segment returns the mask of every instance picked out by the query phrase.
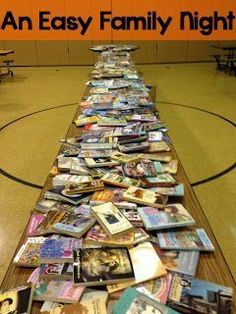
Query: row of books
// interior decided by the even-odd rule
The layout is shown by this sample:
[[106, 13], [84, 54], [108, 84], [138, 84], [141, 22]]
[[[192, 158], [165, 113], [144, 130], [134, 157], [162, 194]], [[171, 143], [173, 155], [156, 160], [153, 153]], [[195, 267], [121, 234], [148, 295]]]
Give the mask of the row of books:
[[14, 258], [15, 266], [33, 269], [26, 285], [0, 294], [0, 304], [5, 303], [9, 310], [3, 313], [28, 313], [32, 302], [43, 302], [41, 313], [113, 313], [117, 314], [136, 313], [231, 313], [232, 299], [232, 289], [195, 278], [201, 251], [213, 255], [214, 247], [204, 229], [195, 227], [195, 219], [184, 205], [184, 184], [178, 180], [178, 162], [173, 156], [166, 126], [160, 118], [150, 95], [150, 89], [136, 70], [129, 53], [134, 47], [129, 45], [113, 46], [108, 45], [91, 48], [101, 53], [89, 80], [87, 94], [80, 103], [81, 112], [74, 122], [77, 127], [77, 133], [72, 137], [60, 140], [63, 144], [52, 171], [52, 184], [37, 204], [28, 224], [25, 240]]

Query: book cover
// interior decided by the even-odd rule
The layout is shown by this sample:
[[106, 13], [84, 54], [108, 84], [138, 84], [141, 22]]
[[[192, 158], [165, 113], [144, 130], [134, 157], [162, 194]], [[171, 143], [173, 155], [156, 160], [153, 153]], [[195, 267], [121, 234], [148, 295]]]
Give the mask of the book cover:
[[130, 231], [134, 229], [133, 225], [129, 222], [118, 208], [111, 202], [108, 202], [103, 204], [95, 206], [92, 206], [91, 209], [97, 220], [109, 237], [111, 237], [122, 234]]
[[69, 235], [76, 237], [81, 237], [95, 224], [96, 220], [92, 215], [90, 208], [90, 206], [86, 205], [81, 205], [78, 209], [73, 212], [69, 213], [64, 211], [64, 215], [53, 225], [53, 230], [56, 232]]
[[92, 181], [92, 178], [89, 176], [83, 176], [67, 174], [59, 174], [54, 177], [53, 177], [52, 181], [53, 187], [55, 187], [63, 185], [72, 184], [76, 184], [90, 182]]
[[134, 280], [134, 274], [129, 252], [127, 248], [111, 248], [103, 247], [101, 248], [91, 248], [81, 249], [74, 251], [74, 284], [86, 286], [103, 285], [107, 283], [117, 282], [125, 280]]
[[126, 218], [131, 222], [133, 226], [138, 227], [143, 227], [143, 223], [141, 218], [139, 214], [136, 209], [130, 209], [122, 208], [120, 209]]
[[68, 184], [62, 192], [65, 195], [70, 195], [68, 196], [75, 195], [76, 195], [84, 193], [92, 192], [105, 189], [104, 188], [104, 184], [103, 181], [99, 180], [95, 180], [91, 182], [90, 182], [74, 184]]
[[166, 142], [162, 141], [158, 142], [152, 142], [147, 150], [147, 152], [151, 153], [160, 152], [166, 152], [170, 151], [170, 148]]
[[148, 234], [141, 228], [135, 228], [134, 241], [134, 245], [136, 245], [145, 241], [146, 241], [150, 238], [149, 234]]
[[179, 231], [171, 232], [167, 232], [157, 233], [158, 238], [160, 245], [160, 247], [164, 249], [179, 250], [186, 250], [209, 251], [214, 251], [214, 247], [211, 242], [204, 229], [198, 229], [194, 230]]
[[31, 286], [22, 286], [20, 287], [14, 288], [10, 290], [3, 292], [0, 293], [0, 313], [3, 314], [30, 314], [31, 312], [32, 300], [33, 294], [33, 290]]
[[65, 188], [65, 186], [60, 186], [58, 187], [52, 188], [45, 192], [44, 197], [48, 199], [58, 200], [63, 201], [69, 203], [73, 205], [78, 205], [84, 202], [87, 202], [88, 198], [89, 195], [90, 196], [89, 192], [88, 194], [71, 195], [67, 195], [63, 192]]
[[40, 264], [51, 263], [68, 263], [73, 262], [73, 250], [81, 247], [82, 243], [82, 240], [73, 238], [68, 238], [63, 237], [59, 238], [47, 238], [42, 246], [39, 257], [40, 263]]
[[133, 152], [137, 152], [147, 150], [150, 146], [148, 142], [142, 142], [140, 143], [134, 143], [122, 144], [124, 145], [118, 144], [117, 146], [120, 152], [126, 153]]
[[96, 224], [89, 230], [84, 239], [84, 242], [87, 244], [91, 243], [92, 244], [98, 244], [110, 247], [132, 247], [134, 243], [134, 231], [131, 231], [127, 233], [114, 237], [111, 238], [106, 235], [108, 234], [105, 233], [100, 225]]
[[157, 174], [157, 176], [153, 177], [147, 177], [141, 178], [143, 184], [147, 187], [165, 187], [172, 186], [178, 184], [178, 183], [174, 177], [168, 173], [165, 173], [161, 174]]
[[102, 149], [96, 150], [92, 149], [94, 150], [81, 150], [78, 156], [80, 158], [109, 158], [112, 154], [113, 150], [106, 150]]
[[36, 230], [36, 231], [38, 234], [39, 235], [44, 235], [52, 233], [54, 233], [53, 227], [56, 222], [59, 221], [65, 215], [66, 211], [49, 211], [47, 214], [38, 226]]
[[143, 189], [138, 187], [130, 186], [123, 194], [123, 196], [125, 200], [139, 204], [142, 204], [150, 206], [157, 208], [161, 208], [162, 209], [167, 202], [168, 198], [167, 196], [156, 193], [150, 190]]
[[191, 225], [195, 224], [195, 221], [182, 204], [178, 203], [179, 204], [170, 204], [166, 205], [163, 209], [159, 209], [150, 207], [139, 207], [138, 212], [143, 221], [146, 230], [156, 230], [170, 228], [182, 227]]
[[172, 187], [159, 187], [151, 188], [151, 190], [160, 194], [176, 197], [183, 197], [184, 195], [184, 186], [182, 183]]
[[27, 238], [20, 248], [13, 260], [13, 263], [17, 264], [18, 266], [29, 267], [36, 267], [40, 264], [39, 259], [40, 252], [44, 242], [45, 242], [46, 238], [40, 237], [29, 237], [31, 238]]
[[119, 152], [114, 152], [113, 154], [112, 152], [111, 159], [112, 159], [119, 162], [119, 163], [123, 163], [123, 164], [132, 162], [136, 162], [140, 160], [140, 157], [138, 156], [133, 156], [132, 154], [132, 156]]
[[113, 311], [114, 314], [121, 314], [150, 313], [176, 314], [180, 312], [178, 312], [163, 304], [158, 302], [155, 300], [140, 292], [133, 288], [129, 288], [125, 290], [120, 299], [117, 303], [115, 303]]
[[38, 202], [35, 206], [35, 209], [40, 212], [45, 213], [47, 213], [52, 210], [71, 210], [69, 209], [73, 206], [70, 205], [59, 201], [51, 200], [44, 198]]
[[40, 278], [46, 278], [51, 279], [55, 278], [60, 279], [72, 279], [73, 271], [73, 267], [72, 263], [55, 263], [51, 264], [41, 264], [40, 267]]
[[29, 221], [27, 228], [26, 235], [29, 237], [33, 237], [39, 235], [37, 231], [37, 228], [42, 221], [44, 220], [45, 216], [44, 214], [32, 214]]
[[107, 117], [103, 117], [99, 120], [98, 125], [99, 126], [125, 126], [127, 125], [127, 121], [125, 119], [121, 119], [120, 117], [120, 119]]
[[103, 181], [108, 184], [121, 187], [127, 188], [130, 186], [140, 186], [141, 182], [141, 181], [134, 178], [131, 178], [125, 177], [115, 173], [107, 173], [100, 179]]
[[[125, 201], [123, 198], [123, 193], [126, 189], [105, 189], [101, 191], [97, 191], [91, 196], [90, 201], [90, 205], [97, 205], [108, 202], [112, 202], [120, 209], [121, 209], [125, 216], [126, 216], [126, 209], [129, 214], [129, 209], [131, 212], [137, 209], [137, 204]], [[140, 222], [142, 222], [140, 217]]]
[[148, 177], [155, 177], [157, 174], [157, 172], [152, 161], [148, 160], [142, 160], [136, 163], [127, 163], [122, 166], [123, 172], [125, 176], [137, 178]]
[[159, 142], [163, 140], [163, 133], [159, 131], [150, 131], [148, 134], [148, 141], [151, 142]]
[[[46, 303], [46, 305], [43, 305], [43, 306], [40, 311], [43, 314], [90, 314], [89, 310], [79, 303], [73, 304], [68, 304], [66, 305], [54, 302], [45, 301], [44, 304]], [[92, 311], [91, 314], [93, 313]]]
[[76, 126], [83, 126], [89, 124], [97, 123], [100, 119], [99, 116], [93, 116], [91, 117], [78, 117], [75, 121]]
[[182, 313], [214, 313], [218, 314], [227, 313], [232, 313], [232, 296], [233, 292], [231, 288], [213, 283], [197, 279], [186, 275], [176, 274], [173, 277], [169, 294], [169, 300], [168, 304], [172, 307], [178, 310]]
[[162, 262], [168, 271], [181, 273], [192, 276], [195, 276], [198, 263], [200, 255], [198, 251], [184, 251], [164, 250], [160, 249], [159, 245], [154, 245], [154, 247]]
[[92, 168], [97, 167], [104, 167], [109, 166], [107, 167], [119, 165], [119, 163], [108, 158], [85, 158], [85, 163], [86, 163], [88, 167]]
[[170, 162], [172, 158], [172, 156], [168, 153], [169, 154], [165, 153], [158, 153], [154, 154], [148, 153], [149, 154], [142, 153], [138, 155], [140, 158], [141, 159], [148, 159], [153, 161], [166, 162]]

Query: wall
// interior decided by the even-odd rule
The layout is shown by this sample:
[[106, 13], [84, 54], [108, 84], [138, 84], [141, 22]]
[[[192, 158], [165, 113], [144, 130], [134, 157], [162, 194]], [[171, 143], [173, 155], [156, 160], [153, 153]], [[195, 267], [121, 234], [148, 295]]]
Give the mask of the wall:
[[[85, 41], [87, 42], [77, 41], [0, 41], [0, 49], [15, 49], [15, 54], [9, 58], [16, 60], [15, 61], [15, 65], [93, 65], [97, 55], [88, 50], [91, 45], [98, 44], [102, 42]], [[218, 51], [210, 46], [213, 44], [224, 44], [224, 42], [192, 41], [161, 41], [157, 42], [151, 41], [136, 41], [138, 42], [132, 42], [136, 44], [141, 48], [133, 54], [134, 61], [137, 63], [160, 63], [183, 62], [187, 62], [212, 61], [213, 59], [208, 55], [217, 53]], [[226, 42], [236, 44], [236, 40], [235, 42]]]

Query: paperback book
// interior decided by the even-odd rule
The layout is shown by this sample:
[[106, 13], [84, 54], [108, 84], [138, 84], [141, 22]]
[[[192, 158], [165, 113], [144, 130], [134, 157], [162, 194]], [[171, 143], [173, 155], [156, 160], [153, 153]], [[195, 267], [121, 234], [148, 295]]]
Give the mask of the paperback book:
[[187, 226], [195, 224], [195, 221], [182, 204], [178, 203], [179, 204], [170, 204], [166, 205], [163, 209], [159, 209], [150, 207], [146, 207], [138, 208], [138, 212], [143, 221], [146, 230], [154, 230], [174, 228]]
[[59, 201], [51, 200], [44, 198], [38, 202], [35, 206], [35, 209], [40, 212], [47, 214], [50, 211], [54, 210], [56, 211], [61, 210], [65, 210], [70, 211], [70, 210], [72, 207], [73, 206]]
[[79, 158], [108, 158], [112, 155], [113, 151], [114, 150], [106, 150], [102, 149], [96, 150], [92, 149], [94, 150], [81, 150], [79, 154], [78, 155]]
[[45, 279], [53, 279], [68, 280], [72, 279], [73, 273], [73, 267], [72, 263], [55, 263], [53, 264], [41, 264], [40, 267], [40, 278]]
[[95, 180], [91, 182], [90, 182], [74, 184], [68, 184], [62, 192], [64, 194], [71, 196], [85, 193], [92, 192], [105, 189], [104, 188], [104, 184], [103, 181], [99, 180]]
[[159, 187], [151, 188], [151, 190], [157, 193], [174, 197], [183, 197], [184, 195], [184, 186], [182, 183], [172, 187]]
[[92, 180], [93, 179], [89, 176], [69, 175], [71, 174], [57, 174], [52, 180], [53, 187], [62, 186], [60, 185], [75, 184], [91, 182]]
[[65, 187], [66, 186], [61, 186], [53, 188], [45, 192], [44, 197], [48, 199], [50, 199], [62, 201], [69, 203], [73, 205], [78, 205], [87, 202], [88, 199], [90, 195], [89, 193], [87, 194], [71, 195], [67, 195], [64, 193]]
[[147, 187], [165, 187], [174, 186], [178, 184], [178, 183], [174, 177], [168, 173], [162, 173], [164, 174], [159, 174], [154, 177], [147, 177], [141, 178], [143, 184]]
[[111, 185], [120, 187], [127, 188], [130, 186], [132, 186], [136, 187], [141, 185], [141, 181], [137, 179], [133, 178], [125, 177], [115, 173], [109, 173], [108, 171], [108, 173], [104, 175], [101, 179], [105, 183]]
[[134, 229], [133, 225], [129, 222], [118, 208], [111, 202], [108, 202], [103, 204], [95, 206], [92, 206], [91, 209], [93, 213], [97, 220], [109, 237], [111, 237], [123, 234], [131, 231]]
[[125, 176], [137, 178], [148, 177], [155, 177], [157, 174], [157, 172], [152, 161], [148, 160], [142, 160], [136, 163], [127, 163], [122, 166], [123, 172]]
[[138, 156], [133, 156], [132, 154], [132, 156], [119, 152], [115, 152], [111, 155], [111, 159], [119, 162], [120, 163], [124, 164], [134, 162], [136, 162], [140, 160], [140, 157]]
[[119, 162], [114, 161], [109, 158], [85, 158], [85, 162], [86, 164], [89, 168], [100, 167], [110, 167], [114, 166], [119, 165]]
[[42, 221], [44, 220], [45, 216], [44, 214], [32, 214], [29, 221], [27, 228], [26, 235], [29, 237], [34, 237], [38, 235], [37, 228]]
[[74, 284], [81, 286], [87, 286], [102, 285], [127, 280], [125, 281], [134, 280], [134, 274], [133, 267], [131, 261], [129, 252], [127, 248], [111, 248], [103, 247], [101, 248], [90, 248], [75, 250], [74, 253]]
[[195, 229], [197, 230], [177, 231], [173, 232], [169, 232], [157, 233], [157, 236], [159, 241], [160, 247], [163, 249], [178, 250], [185, 250], [208, 251], [214, 251], [214, 247], [206, 233], [204, 229]]

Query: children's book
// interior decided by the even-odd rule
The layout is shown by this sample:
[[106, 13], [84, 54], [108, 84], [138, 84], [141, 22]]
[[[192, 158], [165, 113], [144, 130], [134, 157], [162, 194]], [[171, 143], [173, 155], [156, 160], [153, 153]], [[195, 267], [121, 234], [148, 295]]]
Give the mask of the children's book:
[[179, 313], [171, 308], [155, 300], [140, 292], [133, 288], [129, 288], [127, 289], [126, 289], [117, 303], [115, 303], [113, 311], [114, 314], [125, 314], [146, 313], [156, 313], [175, 314]]
[[31, 312], [32, 303], [33, 297], [33, 290], [31, 286], [27, 285], [23, 286], [22, 286], [11, 289], [0, 293], [0, 313], [3, 314], [30, 314]]
[[164, 232], [162, 233], [158, 232], [157, 234], [160, 246], [162, 249], [179, 250], [185, 250], [208, 251], [214, 251], [214, 247], [204, 229], [197, 229], [195, 230], [178, 231], [172, 232]]
[[61, 238], [47, 238], [43, 244], [39, 256], [40, 264], [55, 263], [69, 263], [73, 262], [73, 250], [76, 249], [80, 248], [82, 245], [82, 240], [73, 238], [59, 237]]
[[168, 201], [168, 197], [167, 196], [156, 193], [150, 190], [143, 189], [138, 187], [130, 186], [123, 194], [123, 196], [125, 200], [139, 204], [143, 204], [149, 206], [162, 209], [167, 202]]
[[92, 206], [91, 209], [93, 213], [97, 220], [109, 237], [111, 237], [123, 234], [131, 231], [134, 229], [133, 225], [129, 222], [118, 208], [111, 202], [108, 202], [103, 204], [95, 206]]
[[228, 287], [205, 281], [185, 275], [181, 274], [175, 274], [173, 277], [168, 298], [169, 300], [168, 304], [172, 307], [178, 310], [182, 313], [214, 313], [218, 314], [227, 313], [232, 313], [232, 295], [233, 293], [232, 288]]
[[170, 228], [182, 227], [191, 225], [195, 224], [195, 221], [182, 204], [179, 203], [175, 204], [170, 204], [166, 205], [163, 209], [159, 209], [150, 207], [142, 207], [138, 208], [138, 212], [143, 221], [146, 230], [156, 230]]
[[81, 286], [87, 286], [102, 285], [110, 283], [114, 283], [126, 280], [127, 281], [134, 280], [134, 273], [132, 264], [129, 252], [127, 248], [112, 248], [103, 247], [99, 248], [90, 248], [75, 250], [74, 253], [74, 284]]
[[40, 267], [40, 278], [47, 279], [59, 279], [68, 280], [72, 279], [73, 271], [73, 267], [72, 263], [55, 263], [53, 264], [41, 264]]
[[85, 162], [89, 168], [100, 167], [109, 167], [119, 165], [119, 162], [114, 161], [108, 158], [85, 158]]
[[[137, 204], [125, 201], [124, 201], [123, 197], [123, 193], [126, 189], [107, 189], [107, 188], [101, 191], [97, 191], [91, 196], [90, 201], [90, 205], [97, 205], [108, 202], [112, 202], [120, 209], [121, 209], [125, 216], [126, 216], [126, 211], [127, 209], [127, 213], [132, 212], [137, 209]], [[140, 223], [142, 223], [141, 217], [140, 219], [139, 217]]]
[[125, 177], [115, 173], [109, 173], [108, 171], [108, 173], [104, 175], [101, 179], [105, 183], [111, 185], [120, 187], [127, 188], [130, 186], [132, 186], [136, 187], [141, 185], [141, 181], [137, 179], [133, 178]]

